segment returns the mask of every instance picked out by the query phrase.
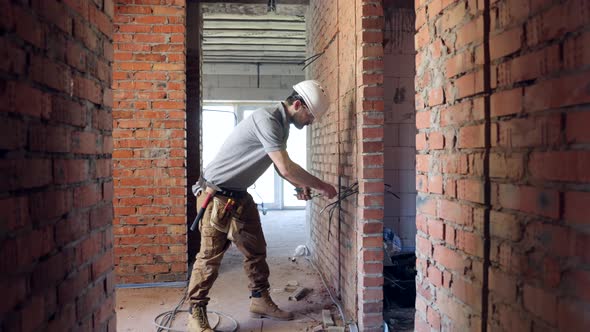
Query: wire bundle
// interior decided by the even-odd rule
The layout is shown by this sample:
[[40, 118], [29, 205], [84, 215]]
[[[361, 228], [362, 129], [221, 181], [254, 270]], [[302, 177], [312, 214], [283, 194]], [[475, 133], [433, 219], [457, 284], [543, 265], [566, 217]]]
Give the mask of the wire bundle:
[[[338, 196], [334, 202], [330, 203], [320, 210], [320, 214], [327, 210], [328, 210], [328, 215], [329, 219], [328, 224], [328, 240], [330, 239], [331, 231], [331, 222], [333, 215], [336, 210], [341, 208], [341, 202], [348, 197], [359, 193], [358, 186], [358, 182], [356, 182], [351, 185], [347, 187], [345, 186], [341, 186], [341, 190], [338, 194]], [[399, 199], [401, 198], [395, 193], [391, 190], [392, 186], [388, 184], [384, 184], [385, 188], [386, 186], [385, 192], [394, 196]]]
[[331, 223], [333, 215], [336, 210], [341, 208], [341, 202], [348, 197], [358, 193], [358, 181], [348, 187], [344, 186], [341, 186], [341, 190], [339, 191], [338, 196], [334, 202], [330, 203], [320, 210], [320, 215], [323, 211], [328, 210], [328, 240], [330, 239], [331, 231]]

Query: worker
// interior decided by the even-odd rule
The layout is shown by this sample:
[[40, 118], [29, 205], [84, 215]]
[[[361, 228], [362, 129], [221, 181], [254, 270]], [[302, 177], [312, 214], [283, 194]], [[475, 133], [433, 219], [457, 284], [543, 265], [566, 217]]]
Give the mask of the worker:
[[286, 145], [291, 123], [299, 130], [314, 122], [327, 111], [329, 104], [328, 98], [324, 90], [316, 80], [305, 80], [293, 86], [294, 91], [285, 101], [271, 107], [258, 109], [249, 117], [239, 123], [225, 141], [217, 154], [204, 171], [202, 176], [193, 187], [193, 192], [197, 197], [197, 207], [204, 207], [204, 213], [197, 226], [201, 234], [200, 250], [196, 257], [191, 276], [187, 293], [191, 308], [191, 315], [188, 323], [190, 332], [212, 332], [207, 316], [208, 293], [218, 275], [218, 270], [223, 256], [232, 241], [244, 256], [244, 269], [249, 279], [249, 289], [251, 293], [250, 312], [252, 317], [285, 320], [293, 320], [293, 314], [279, 309], [269, 295], [269, 268], [266, 261], [266, 244], [262, 229], [257, 206], [247, 190], [266, 170], [272, 163], [279, 174], [297, 188], [296, 195], [299, 200], [309, 200], [311, 196], [311, 188], [330, 199], [336, 196], [336, 188], [312, 175], [291, 160], [286, 150]]

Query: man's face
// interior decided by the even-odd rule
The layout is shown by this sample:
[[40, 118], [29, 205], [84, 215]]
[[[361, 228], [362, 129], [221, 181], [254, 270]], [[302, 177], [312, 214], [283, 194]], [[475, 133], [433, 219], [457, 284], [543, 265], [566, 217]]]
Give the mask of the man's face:
[[308, 107], [299, 101], [295, 102], [295, 107], [299, 106], [298, 110], [296, 107], [296, 111], [296, 112], [293, 117], [293, 123], [297, 129], [302, 129], [304, 126], [312, 124], [315, 118], [314, 116], [308, 108]]

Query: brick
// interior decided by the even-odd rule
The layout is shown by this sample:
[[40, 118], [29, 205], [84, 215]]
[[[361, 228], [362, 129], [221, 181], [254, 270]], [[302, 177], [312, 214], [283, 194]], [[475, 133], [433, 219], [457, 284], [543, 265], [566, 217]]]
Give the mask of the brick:
[[483, 16], [479, 16], [479, 17], [467, 23], [461, 27], [457, 31], [457, 39], [454, 46], [458, 49], [468, 44], [473, 42], [477, 42], [483, 39]]
[[429, 91], [429, 95], [428, 101], [429, 99], [428, 105], [431, 106], [435, 106], [443, 103], [444, 101], [444, 92], [442, 88], [438, 87], [439, 88], [434, 88]]
[[419, 195], [416, 199], [416, 206], [418, 211], [427, 214], [434, 216], [436, 215], [437, 207], [437, 203], [435, 199], [421, 196]]
[[532, 46], [545, 41], [557, 38], [568, 32], [572, 32], [588, 23], [588, 19], [581, 15], [576, 15], [588, 9], [588, 4], [584, 1], [576, 0], [567, 2], [561, 6], [554, 6], [528, 21], [526, 27], [527, 31], [530, 31], [530, 37], [528, 38], [528, 45]]
[[458, 99], [474, 95], [483, 92], [483, 71], [479, 70], [479, 71], [472, 73], [467, 74], [456, 79], [454, 86], [455, 91], [454, 96]]
[[493, 117], [509, 115], [521, 113], [523, 109], [523, 98], [524, 90], [521, 88], [517, 88], [492, 94], [491, 99], [491, 116]]
[[469, 201], [479, 203], [484, 203], [484, 186], [482, 181], [478, 180], [468, 180], [457, 180], [457, 188], [458, 198]]
[[568, 299], [562, 300], [560, 298], [557, 308], [558, 321], [557, 325], [559, 330], [564, 331], [570, 330], [573, 331], [579, 330], [580, 331], [587, 330], [590, 326], [590, 320], [586, 314], [585, 316], [582, 302], [579, 302]]
[[509, 213], [504, 213], [496, 211], [490, 211], [490, 232], [491, 236], [498, 237], [503, 239], [507, 239], [513, 241], [519, 241], [522, 237], [522, 225], [514, 215]]
[[442, 240], [446, 239], [445, 238], [445, 226], [440, 220], [434, 219], [429, 219], [428, 222], [428, 235], [435, 239]]
[[525, 212], [557, 219], [559, 216], [560, 205], [558, 192], [553, 190], [546, 190], [529, 186], [518, 186], [506, 184], [501, 184], [497, 186], [498, 202], [500, 206]]
[[513, 303], [516, 299], [517, 293], [517, 282], [515, 278], [498, 269], [494, 268], [489, 268], [489, 277], [490, 289], [492, 296], [497, 297], [509, 303]]
[[427, 320], [430, 326], [436, 330], [440, 330], [441, 326], [441, 318], [439, 313], [434, 310], [430, 307], [428, 310], [427, 315]]
[[589, 123], [590, 119], [590, 112], [568, 112], [567, 115], [566, 126], [566, 130], [567, 142], [575, 144], [590, 143], [590, 132], [585, 128], [584, 124]]
[[539, 179], [562, 181], [590, 182], [590, 176], [586, 170], [590, 167], [590, 152], [580, 151], [570, 151], [568, 152], [540, 152], [531, 154], [528, 166], [530, 172], [533, 177]]
[[462, 127], [459, 132], [459, 148], [479, 148], [484, 147], [485, 143], [485, 136], [484, 125], [477, 125], [475, 126]]
[[431, 114], [430, 110], [426, 112], [420, 112], [416, 113], [416, 125], [418, 129], [423, 129], [428, 128], [432, 125], [431, 124], [430, 120]]
[[416, 171], [424, 172], [428, 172], [430, 168], [431, 155], [424, 155], [420, 154], [422, 155], [416, 155]]
[[548, 109], [582, 104], [590, 102], [590, 97], [583, 88], [590, 83], [590, 76], [583, 74], [561, 77], [556, 79], [546, 80], [532, 86], [525, 88], [524, 102], [526, 112], [534, 112]]
[[518, 180], [522, 178], [524, 174], [524, 159], [522, 155], [514, 153], [509, 155], [504, 155], [493, 153], [490, 156], [490, 164], [489, 168], [491, 177], [502, 178], [506, 178], [514, 180]]
[[483, 258], [483, 238], [481, 235], [467, 231], [457, 230], [455, 237], [456, 242], [456, 246], [463, 251], [468, 254], [476, 257]]
[[552, 115], [541, 116], [524, 119], [513, 119], [498, 123], [498, 141], [492, 140], [492, 146], [496, 145], [500, 147], [510, 148], [543, 146], [549, 146], [558, 144], [561, 139], [561, 117], [557, 114], [550, 114]]
[[426, 135], [425, 133], [418, 133], [416, 136], [415, 144], [416, 148], [416, 150], [423, 150], [427, 148]]
[[587, 217], [590, 216], [590, 192], [566, 192], [564, 200], [564, 218], [567, 224], [576, 225], [588, 225], [590, 222], [590, 218]]
[[[558, 46], [550, 46], [538, 51], [521, 56], [508, 61], [502, 64], [498, 65], [497, 72], [497, 85], [502, 86], [511, 85], [517, 82], [534, 79], [553, 73], [561, 69], [560, 52]], [[495, 87], [493, 80], [492, 86]]]
[[451, 288], [453, 295], [458, 299], [469, 306], [473, 310], [481, 310], [481, 286], [476, 282], [467, 281], [462, 278], [454, 278]]
[[552, 325], [555, 325], [557, 320], [557, 299], [555, 295], [548, 291], [539, 288], [529, 284], [525, 284], [523, 288], [523, 296], [524, 308], [542, 320]]
[[590, 63], [590, 33], [586, 32], [574, 38], [569, 38], [565, 41], [563, 53], [564, 60], [563, 61], [565, 68], [570, 69], [575, 69], [580, 68], [586, 66]]
[[453, 250], [443, 246], [439, 245], [434, 245], [434, 250], [433, 259], [442, 265], [447, 269], [453, 271], [462, 273], [464, 268], [467, 263], [460, 254]]
[[428, 191], [432, 193], [441, 194], [443, 193], [443, 191], [442, 176], [438, 175], [439, 176], [429, 176], [428, 179]]
[[428, 136], [428, 141], [430, 149], [434, 150], [443, 149], [445, 146], [445, 139], [442, 133], [438, 132], [430, 132]]
[[428, 191], [428, 177], [425, 175], [417, 174], [416, 177], [416, 189], [417, 191], [427, 193]]
[[499, 34], [492, 36], [490, 40], [490, 57], [492, 61], [498, 58], [506, 56], [519, 51], [523, 43], [523, 32], [521, 27], [517, 27], [509, 30], [504, 31]]
[[415, 48], [416, 50], [420, 50], [426, 45], [427, 45], [430, 38], [430, 33], [428, 25], [423, 25], [418, 31], [415, 35]]
[[416, 240], [416, 247], [419, 253], [420, 253], [428, 257], [432, 254], [432, 247], [430, 243], [428, 240], [421, 237], [417, 237]]

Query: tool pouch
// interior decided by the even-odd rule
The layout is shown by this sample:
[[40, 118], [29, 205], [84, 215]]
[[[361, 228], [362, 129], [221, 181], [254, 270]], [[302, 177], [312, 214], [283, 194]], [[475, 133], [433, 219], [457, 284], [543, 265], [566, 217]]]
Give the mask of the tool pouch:
[[230, 228], [231, 215], [232, 215], [231, 211], [224, 211], [228, 199], [224, 198], [214, 197], [212, 202], [213, 204], [211, 212], [210, 223], [212, 227], [219, 231], [227, 234]]

